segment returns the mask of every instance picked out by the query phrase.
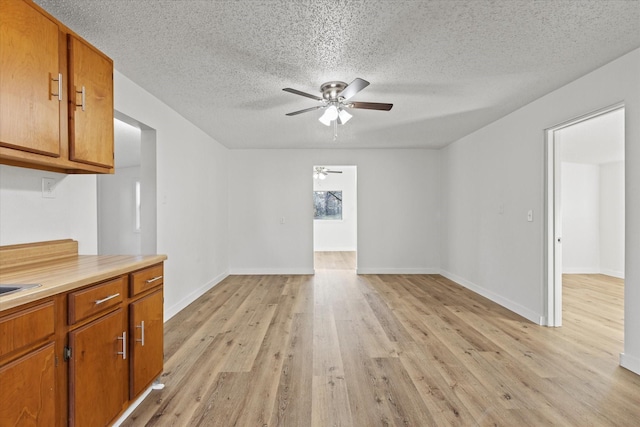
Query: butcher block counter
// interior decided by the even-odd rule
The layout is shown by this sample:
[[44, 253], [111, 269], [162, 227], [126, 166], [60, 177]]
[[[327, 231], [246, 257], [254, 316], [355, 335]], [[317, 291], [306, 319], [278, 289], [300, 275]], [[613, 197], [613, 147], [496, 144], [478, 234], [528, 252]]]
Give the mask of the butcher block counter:
[[0, 295], [0, 383], [3, 389], [14, 391], [0, 400], [0, 425], [79, 426], [108, 425], [114, 421], [147, 389], [163, 371], [163, 317], [164, 255], [78, 255], [78, 242], [69, 239], [0, 247], [0, 286], [39, 285]]
[[65, 254], [35, 262], [31, 257], [27, 263], [13, 263], [5, 267], [5, 258], [8, 263], [9, 257], [7, 249], [26, 248], [30, 245], [16, 245], [0, 247], [0, 285], [25, 284], [39, 284], [40, 286], [5, 295], [0, 294], [0, 313], [5, 310], [49, 296], [69, 291], [113, 277], [160, 263], [168, 258], [164, 255], [77, 255], [77, 242], [70, 240], [61, 240], [50, 242], [41, 242], [40, 244], [75, 247], [75, 253], [66, 252]]

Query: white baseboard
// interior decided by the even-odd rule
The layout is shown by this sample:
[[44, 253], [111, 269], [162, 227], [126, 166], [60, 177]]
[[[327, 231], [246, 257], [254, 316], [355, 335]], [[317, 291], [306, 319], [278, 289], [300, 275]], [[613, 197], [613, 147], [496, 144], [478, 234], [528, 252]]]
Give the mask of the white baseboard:
[[605, 275], [621, 279], [624, 279], [624, 271], [618, 271], [606, 269], [601, 269], [600, 273], [604, 275]]
[[571, 268], [563, 267], [563, 274], [600, 274], [600, 269], [596, 268], [577, 268], [569, 267]]
[[519, 304], [501, 296], [480, 286], [454, 274], [441, 269], [440, 274], [445, 277], [486, 298], [500, 305], [538, 325], [545, 325], [546, 321], [545, 317]]
[[629, 355], [624, 353], [620, 353], [620, 366], [621, 366], [639, 375], [640, 375], [640, 358]]
[[141, 394], [127, 409], [118, 420], [117, 419], [111, 427], [118, 427], [124, 422], [152, 391], [152, 387], [151, 386]]
[[226, 278], [229, 274], [228, 272], [224, 272], [210, 281], [198, 288], [193, 291], [174, 304], [170, 307], [165, 307], [164, 318], [164, 322], [168, 321], [171, 318], [194, 301], [216, 285]]
[[356, 271], [357, 274], [410, 274], [439, 274], [439, 269], [435, 268], [377, 268], [358, 268]]
[[302, 268], [285, 268], [271, 269], [267, 268], [263, 269], [258, 268], [258, 269], [231, 269], [229, 275], [314, 275], [314, 269]]
[[356, 252], [356, 248], [350, 247], [325, 247], [321, 248], [314, 248], [314, 252]]

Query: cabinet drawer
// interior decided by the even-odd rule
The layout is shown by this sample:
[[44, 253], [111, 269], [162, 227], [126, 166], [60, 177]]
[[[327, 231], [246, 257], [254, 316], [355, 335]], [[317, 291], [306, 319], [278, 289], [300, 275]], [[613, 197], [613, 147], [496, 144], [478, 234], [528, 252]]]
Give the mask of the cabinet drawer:
[[54, 303], [52, 300], [24, 310], [20, 311], [6, 317], [0, 318], [0, 357], [4, 355], [26, 347], [39, 341], [44, 340], [53, 335], [55, 326]]
[[163, 264], [159, 264], [131, 273], [130, 287], [131, 285], [130, 296], [134, 296], [147, 290], [163, 284]]
[[78, 291], [69, 294], [68, 306], [69, 314], [69, 324], [73, 324], [115, 306], [119, 305], [123, 300], [124, 286], [126, 282], [126, 275], [116, 279]]

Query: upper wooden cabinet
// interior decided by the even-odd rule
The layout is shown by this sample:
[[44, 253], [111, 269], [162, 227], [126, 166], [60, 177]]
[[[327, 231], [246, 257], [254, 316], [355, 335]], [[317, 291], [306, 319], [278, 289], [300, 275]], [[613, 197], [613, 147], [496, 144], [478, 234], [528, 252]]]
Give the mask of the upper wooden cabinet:
[[100, 166], [113, 167], [114, 157], [113, 98], [113, 65], [111, 60], [95, 49], [72, 35], [68, 35], [69, 57], [69, 114], [70, 122], [69, 131], [71, 160]]
[[113, 111], [113, 61], [86, 42], [30, 0], [0, 0], [0, 119], [0, 163], [65, 173], [113, 173], [114, 156]]
[[60, 106], [62, 98], [60, 77], [62, 71], [59, 65], [59, 27], [56, 23], [22, 1], [0, 0], [0, 95], [0, 145], [56, 157], [60, 156]]

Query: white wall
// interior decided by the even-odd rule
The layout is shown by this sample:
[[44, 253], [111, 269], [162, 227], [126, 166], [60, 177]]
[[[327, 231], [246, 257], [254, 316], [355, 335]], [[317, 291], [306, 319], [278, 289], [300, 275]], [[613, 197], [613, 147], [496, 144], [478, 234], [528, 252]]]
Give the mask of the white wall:
[[562, 257], [563, 273], [576, 274], [596, 274], [600, 272], [600, 169], [599, 165], [562, 162], [561, 167], [562, 243]]
[[[311, 170], [314, 165], [357, 165], [358, 189], [357, 265], [359, 273], [426, 273], [438, 271], [439, 213], [439, 152], [435, 150], [335, 150], [231, 150], [229, 176], [230, 271], [234, 274], [274, 274], [313, 273], [313, 215]], [[283, 215], [286, 219], [285, 225], [279, 223]]]
[[113, 175], [98, 176], [98, 204], [99, 210], [98, 214], [99, 220], [98, 229], [99, 237], [98, 241], [100, 254], [141, 254], [141, 233], [135, 230], [135, 183], [140, 180], [140, 166], [117, 168]]
[[341, 170], [342, 174], [334, 173], [329, 173], [324, 180], [317, 179], [313, 179], [313, 191], [342, 191], [343, 200], [342, 203], [342, 220], [314, 220], [314, 251], [356, 251], [357, 245], [357, 199], [356, 168], [352, 166], [338, 167], [340, 168], [328, 166], [330, 170]]
[[115, 97], [115, 110], [155, 130], [156, 134], [157, 218], [157, 251], [168, 256], [165, 266], [165, 317], [169, 318], [228, 275], [228, 170], [229, 150], [225, 148], [156, 98], [117, 71], [114, 75]]
[[617, 162], [602, 164], [584, 164], [563, 162], [561, 167], [562, 205], [563, 273], [574, 274], [578, 273], [587, 274], [600, 273], [624, 279], [624, 162]]
[[600, 273], [624, 279], [625, 262], [625, 187], [624, 183], [625, 169], [624, 162], [615, 162], [600, 165], [600, 205], [599, 209], [600, 215]]
[[[441, 161], [442, 197], [441, 265], [444, 274], [536, 322], [544, 322], [546, 295], [544, 269], [544, 130], [581, 115], [624, 101], [625, 109], [626, 212], [625, 325], [624, 352], [621, 356], [621, 365], [640, 373], [640, 284], [640, 48], [543, 97], [444, 148]], [[534, 221], [529, 223], [525, 217], [528, 209], [534, 210]]]
[[[79, 254], [97, 254], [97, 232], [96, 179], [95, 175], [71, 175], [0, 165], [0, 245], [5, 245], [71, 238], [79, 241]], [[55, 198], [42, 198], [42, 181], [43, 177], [56, 179]]]

